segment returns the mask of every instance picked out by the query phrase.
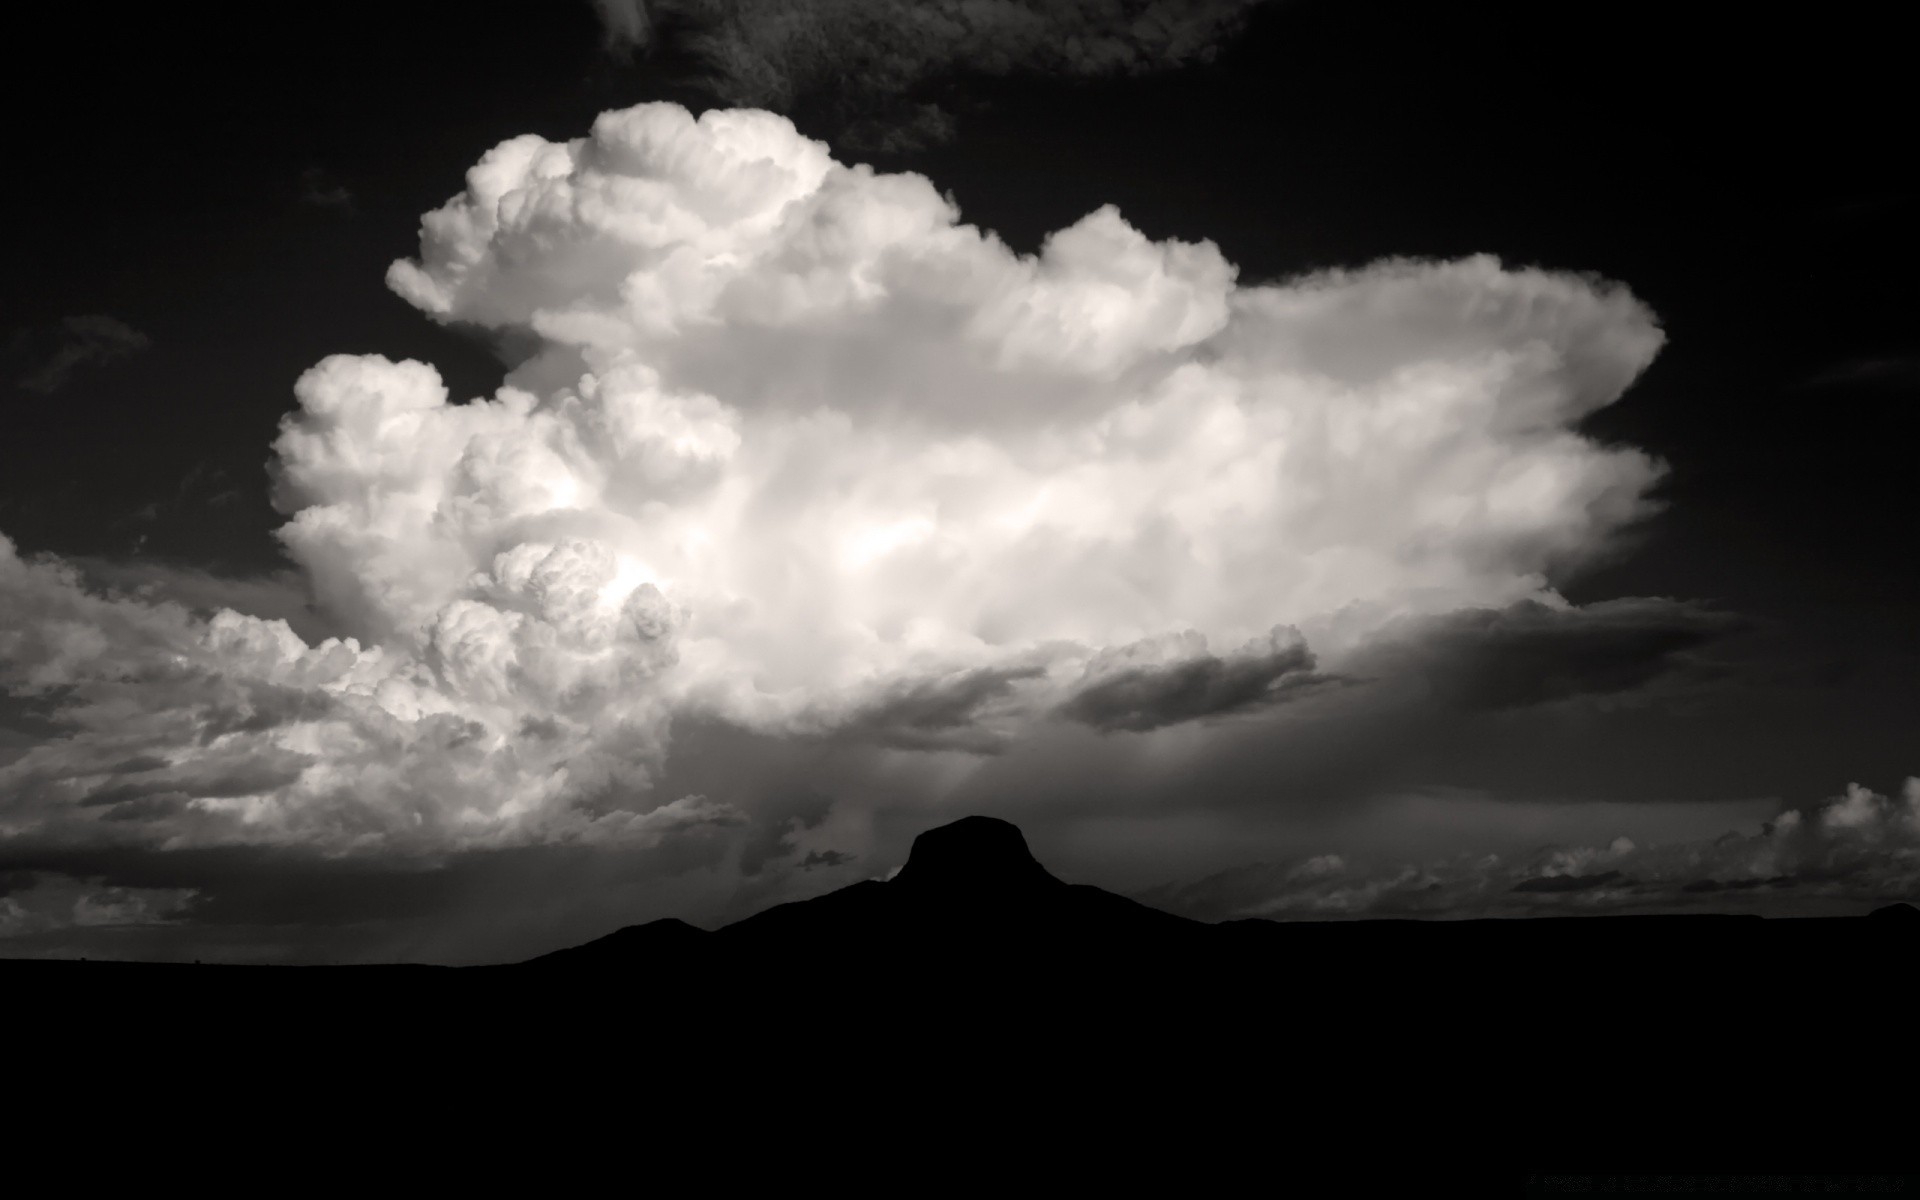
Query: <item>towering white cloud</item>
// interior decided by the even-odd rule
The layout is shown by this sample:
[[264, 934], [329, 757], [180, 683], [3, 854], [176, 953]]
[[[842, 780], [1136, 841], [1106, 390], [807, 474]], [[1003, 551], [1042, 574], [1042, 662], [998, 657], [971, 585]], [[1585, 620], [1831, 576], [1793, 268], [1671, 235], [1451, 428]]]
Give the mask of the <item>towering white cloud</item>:
[[163, 838], [429, 847], [568, 837], [658, 837], [689, 822], [735, 820], [731, 797], [690, 798], [657, 828], [631, 819], [674, 798], [650, 792], [676, 714], [699, 713], [768, 733], [867, 735], [884, 744], [985, 746], [1056, 719], [1133, 731], [1267, 702], [1339, 666], [1391, 621], [1526, 601], [1563, 609], [1545, 573], [1592, 551], [1640, 510], [1656, 464], [1576, 434], [1574, 422], [1620, 395], [1661, 345], [1653, 316], [1621, 287], [1479, 259], [1396, 263], [1248, 287], [1212, 244], [1151, 241], [1104, 207], [1024, 255], [972, 227], [927, 179], [841, 164], [777, 115], [653, 105], [602, 115], [589, 136], [563, 145], [525, 136], [499, 146], [469, 172], [466, 191], [424, 219], [420, 257], [393, 265], [390, 285], [433, 319], [493, 329], [535, 349], [493, 397], [456, 404], [430, 365], [337, 355], [306, 372], [273, 451], [282, 541], [348, 637], [310, 646], [280, 622], [88, 595], [69, 571], [0, 548], [0, 587], [28, 618], [0, 638], [6, 684], [81, 732], [0, 765], [9, 833], [66, 829], [112, 816]]

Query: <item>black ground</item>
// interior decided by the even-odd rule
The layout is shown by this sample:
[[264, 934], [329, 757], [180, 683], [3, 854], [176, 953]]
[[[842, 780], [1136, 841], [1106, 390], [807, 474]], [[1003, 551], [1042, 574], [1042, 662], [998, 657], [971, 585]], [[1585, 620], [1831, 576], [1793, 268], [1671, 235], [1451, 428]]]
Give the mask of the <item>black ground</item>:
[[972, 817], [921, 835], [900, 875], [770, 910], [714, 932], [661, 920], [510, 967], [242, 967], [0, 961], [0, 996], [13, 1015], [5, 1073], [10, 1091], [94, 1130], [155, 1133], [128, 1113], [170, 1110], [187, 1130], [248, 1128], [243, 1145], [291, 1156], [362, 1153], [369, 1135], [417, 1151], [422, 1138], [506, 1159], [595, 1127], [658, 1145], [705, 1171], [829, 1171], [883, 1185], [882, 1163], [944, 1164], [944, 1172], [1029, 1160], [1059, 1187], [1140, 1171], [1210, 1194], [1247, 1169], [1313, 1194], [1399, 1194], [1465, 1173], [1514, 1184], [1531, 1173], [1895, 1171], [1914, 1162], [1911, 959], [1920, 939], [1920, 910], [1900, 904], [1862, 918], [1648, 917], [1446, 922], [1196, 923], [1049, 875], [1006, 822]]

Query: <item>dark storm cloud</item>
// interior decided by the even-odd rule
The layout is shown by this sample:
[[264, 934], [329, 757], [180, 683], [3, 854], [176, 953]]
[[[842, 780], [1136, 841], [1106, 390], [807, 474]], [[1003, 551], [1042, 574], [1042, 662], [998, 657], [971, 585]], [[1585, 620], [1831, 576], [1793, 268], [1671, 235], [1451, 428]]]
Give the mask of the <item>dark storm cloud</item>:
[[[108, 804], [102, 819], [111, 822], [140, 822], [169, 820], [186, 813], [192, 798], [179, 791], [145, 795]], [[93, 802], [82, 801], [83, 806]]]
[[836, 127], [838, 139], [856, 148], [900, 152], [952, 138], [956, 122], [935, 89], [962, 72], [996, 76], [1019, 74], [1079, 78], [1143, 74], [1211, 60], [1240, 31], [1258, 0], [593, 0], [611, 48], [626, 54], [639, 46], [689, 60], [700, 84], [723, 104], [788, 112], [812, 106]]
[[1577, 697], [1626, 693], [1681, 674], [1708, 675], [1714, 668], [1695, 652], [1746, 627], [1742, 618], [1688, 602], [1657, 598], [1627, 598], [1572, 608], [1553, 608], [1529, 599], [1503, 609], [1471, 609], [1401, 626], [1381, 649], [1366, 656], [1359, 670], [1371, 675], [1414, 671], [1424, 676], [1439, 703], [1472, 710], [1518, 709]]
[[52, 328], [21, 331], [13, 337], [3, 356], [17, 386], [46, 396], [61, 390], [80, 368], [107, 363], [150, 347], [151, 338], [116, 318], [105, 314], [88, 314], [65, 317]]
[[1139, 646], [1096, 655], [1083, 682], [1057, 712], [1065, 718], [1105, 731], [1141, 732], [1190, 721], [1219, 717], [1272, 705], [1330, 679], [1314, 672], [1315, 658], [1304, 642], [1293, 636], [1253, 645], [1234, 656], [1222, 658], [1195, 647], [1184, 656], [1166, 662], [1140, 661]]
[[170, 765], [169, 760], [156, 756], [147, 755], [131, 758], [110, 767], [108, 773], [117, 775], [138, 773], [163, 769]]
[[771, 861], [791, 855], [795, 850], [792, 839], [802, 832], [818, 827], [832, 809], [835, 800], [811, 789], [787, 794], [777, 795], [758, 807], [748, 838], [742, 843], [739, 863], [741, 874], [748, 877], [757, 876]]
[[[22, 744], [32, 744], [59, 732], [62, 726], [58, 718], [60, 695], [58, 689], [35, 694], [17, 694], [0, 690], [0, 736], [9, 732], [21, 739]], [[6, 744], [4, 737], [0, 737], [0, 747]]]
[[823, 851], [809, 851], [798, 865], [801, 870], [810, 870], [816, 867], [834, 868], [852, 861], [852, 856], [832, 849]]
[[1728, 891], [1747, 891], [1759, 888], [1784, 888], [1794, 886], [1795, 880], [1788, 876], [1777, 876], [1766, 879], [1738, 879], [1725, 881], [1710, 879], [1697, 880], [1681, 887], [1680, 892], [1688, 894], [1705, 894]]
[[114, 932], [135, 928], [178, 924], [190, 911], [196, 895], [192, 889], [116, 886], [97, 876], [68, 874], [56, 871], [0, 870], [0, 956], [10, 956], [37, 937], [71, 938], [76, 931], [90, 930]]
[[843, 725], [845, 736], [893, 748], [912, 750], [959, 750], [971, 753], [994, 753], [1005, 741], [1004, 734], [982, 725], [1023, 681], [1034, 679], [1045, 673], [1039, 666], [981, 668], [929, 679], [906, 680], [885, 692]]
[[79, 801], [81, 807], [105, 806], [171, 793], [200, 798], [230, 798], [270, 792], [294, 782], [315, 759], [311, 756], [273, 747], [254, 751], [247, 757], [230, 763], [198, 761], [174, 770], [163, 763], [160, 768], [144, 768], [137, 777], [98, 788]]
[[207, 744], [229, 733], [259, 733], [297, 722], [318, 720], [329, 716], [337, 706], [336, 700], [328, 694], [279, 685], [250, 682], [238, 689], [240, 695], [229, 702], [213, 704], [202, 710], [201, 742]]

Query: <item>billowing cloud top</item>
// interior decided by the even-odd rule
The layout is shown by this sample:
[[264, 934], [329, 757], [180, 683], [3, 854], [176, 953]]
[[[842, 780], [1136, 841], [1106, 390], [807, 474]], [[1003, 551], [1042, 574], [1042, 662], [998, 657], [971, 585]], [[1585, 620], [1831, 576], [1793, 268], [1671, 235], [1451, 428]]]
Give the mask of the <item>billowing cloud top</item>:
[[337, 355], [305, 373], [273, 451], [282, 540], [343, 636], [310, 646], [281, 622], [88, 593], [59, 563], [24, 560], [0, 538], [0, 602], [19, 617], [0, 636], [0, 676], [34, 715], [67, 732], [0, 764], [5, 835], [428, 849], [549, 839], [640, 840], [739, 817], [730, 798], [651, 794], [674, 716], [694, 713], [766, 733], [863, 738], [891, 747], [988, 749], [1051, 722], [1076, 722], [1118, 737], [1276, 702], [1338, 672], [1388, 626], [1470, 608], [1567, 608], [1545, 581], [1639, 514], [1658, 467], [1640, 452], [1595, 444], [1573, 425], [1622, 393], [1662, 343], [1653, 315], [1621, 287], [1492, 261], [1396, 262], [1247, 287], [1214, 245], [1151, 240], [1103, 207], [1023, 255], [969, 224], [926, 178], [842, 164], [778, 115], [653, 104], [601, 116], [589, 136], [561, 145], [526, 136], [496, 147], [469, 172], [465, 191], [425, 218], [419, 257], [391, 268], [391, 287], [437, 321], [484, 327], [530, 350], [495, 396], [456, 404], [430, 365]]

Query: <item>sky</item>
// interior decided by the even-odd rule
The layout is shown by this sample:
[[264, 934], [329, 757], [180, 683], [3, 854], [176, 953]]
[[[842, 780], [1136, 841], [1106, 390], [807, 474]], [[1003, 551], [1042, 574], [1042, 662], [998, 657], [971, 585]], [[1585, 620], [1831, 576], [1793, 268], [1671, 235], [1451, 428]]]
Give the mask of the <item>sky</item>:
[[75, 87], [7, 80], [17, 163], [0, 340], [0, 955], [301, 962], [506, 962], [665, 915], [710, 926], [898, 869], [916, 832], [971, 812], [1013, 819], [1052, 871], [1206, 920], [1690, 911], [1850, 914], [1920, 891], [1920, 655], [1910, 461], [1916, 431], [1915, 196], [1903, 180], [1896, 40], [1868, 5], [1682, 27], [1653, 4], [1550, 17], [1531, 5], [1122, 0], [903, 3], [583, 0], [570, 4], [331, 6], [256, 22], [178, 11], [61, 14], [31, 39]]

